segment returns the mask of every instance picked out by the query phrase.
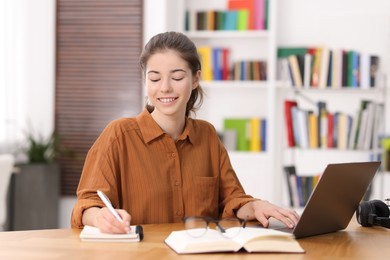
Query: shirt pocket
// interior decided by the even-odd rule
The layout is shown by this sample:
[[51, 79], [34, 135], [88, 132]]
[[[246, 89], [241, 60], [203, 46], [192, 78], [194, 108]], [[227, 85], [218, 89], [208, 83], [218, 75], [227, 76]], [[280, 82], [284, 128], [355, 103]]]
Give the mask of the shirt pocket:
[[195, 176], [196, 196], [196, 200], [200, 210], [199, 214], [203, 216], [215, 217], [218, 216], [218, 203], [219, 199], [218, 198], [219, 190], [218, 181], [218, 177], [211, 177]]

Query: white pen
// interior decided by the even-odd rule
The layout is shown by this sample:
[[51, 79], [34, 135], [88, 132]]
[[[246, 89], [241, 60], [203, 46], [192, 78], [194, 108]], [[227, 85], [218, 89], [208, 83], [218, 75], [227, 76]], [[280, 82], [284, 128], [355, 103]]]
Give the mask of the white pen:
[[123, 223], [123, 221], [119, 214], [118, 213], [113, 207], [109, 199], [102, 191], [98, 190], [97, 189], [97, 193], [101, 199], [104, 203], [105, 205], [109, 210], [119, 221]]

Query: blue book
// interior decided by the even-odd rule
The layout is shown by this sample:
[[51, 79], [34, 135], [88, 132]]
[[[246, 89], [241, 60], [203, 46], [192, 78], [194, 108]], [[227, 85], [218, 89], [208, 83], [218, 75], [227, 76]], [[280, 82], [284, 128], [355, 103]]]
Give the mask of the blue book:
[[216, 80], [222, 80], [222, 66], [223, 68], [222, 61], [222, 49], [220, 48], [213, 48], [212, 53], [213, 79]]
[[265, 119], [261, 119], [261, 128], [260, 126], [261, 132], [261, 151], [266, 151], [267, 145], [267, 120]]
[[236, 30], [237, 26], [237, 16], [238, 12], [234, 10], [230, 10], [225, 12], [223, 28], [225, 30]]
[[359, 74], [358, 76], [359, 70], [359, 60], [360, 56], [358, 52], [354, 51], [352, 53], [352, 82], [351, 86], [354, 87], [358, 87], [359, 83], [358, 84], [358, 80]]

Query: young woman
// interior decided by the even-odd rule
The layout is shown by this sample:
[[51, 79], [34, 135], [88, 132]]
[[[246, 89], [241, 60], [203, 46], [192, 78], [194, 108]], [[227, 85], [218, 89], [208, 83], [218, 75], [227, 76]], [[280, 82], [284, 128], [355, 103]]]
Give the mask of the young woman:
[[[206, 216], [216, 218], [237, 217], [242, 219], [251, 220], [257, 219], [263, 226], [268, 227], [268, 218], [273, 217], [292, 227], [297, 223], [298, 217], [295, 211], [278, 207], [264, 200], [256, 199], [245, 193], [232, 167], [226, 150], [220, 141], [214, 127], [206, 121], [193, 119], [190, 116], [202, 102], [203, 92], [199, 84], [201, 71], [201, 66], [195, 44], [188, 38], [179, 32], [166, 32], [154, 36], [146, 45], [140, 57], [140, 61], [147, 93], [147, 106], [136, 118], [124, 118], [115, 120], [108, 125], [91, 148], [87, 156], [77, 192], [78, 199], [73, 209], [71, 227], [96, 226], [103, 232], [116, 233], [128, 232], [130, 224], [137, 224], [180, 222], [184, 216]], [[124, 222], [117, 220], [98, 197], [96, 190], [102, 190], [109, 198]]]

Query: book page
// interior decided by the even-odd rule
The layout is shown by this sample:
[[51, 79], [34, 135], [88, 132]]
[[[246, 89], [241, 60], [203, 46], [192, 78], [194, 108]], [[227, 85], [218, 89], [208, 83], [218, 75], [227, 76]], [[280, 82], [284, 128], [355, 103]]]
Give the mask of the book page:
[[185, 230], [179, 231], [174, 231], [169, 235], [165, 241], [167, 245], [179, 254], [184, 253], [184, 254], [195, 253], [218, 252], [234, 251], [238, 251], [242, 246], [230, 239], [224, 237], [217, 231], [212, 229], [208, 229], [206, 234], [201, 237], [190, 237]]
[[248, 252], [304, 252], [304, 251], [291, 233], [282, 232], [277, 230], [270, 229], [264, 228], [252, 228], [248, 227], [242, 229], [237, 237], [232, 239], [243, 246]]

